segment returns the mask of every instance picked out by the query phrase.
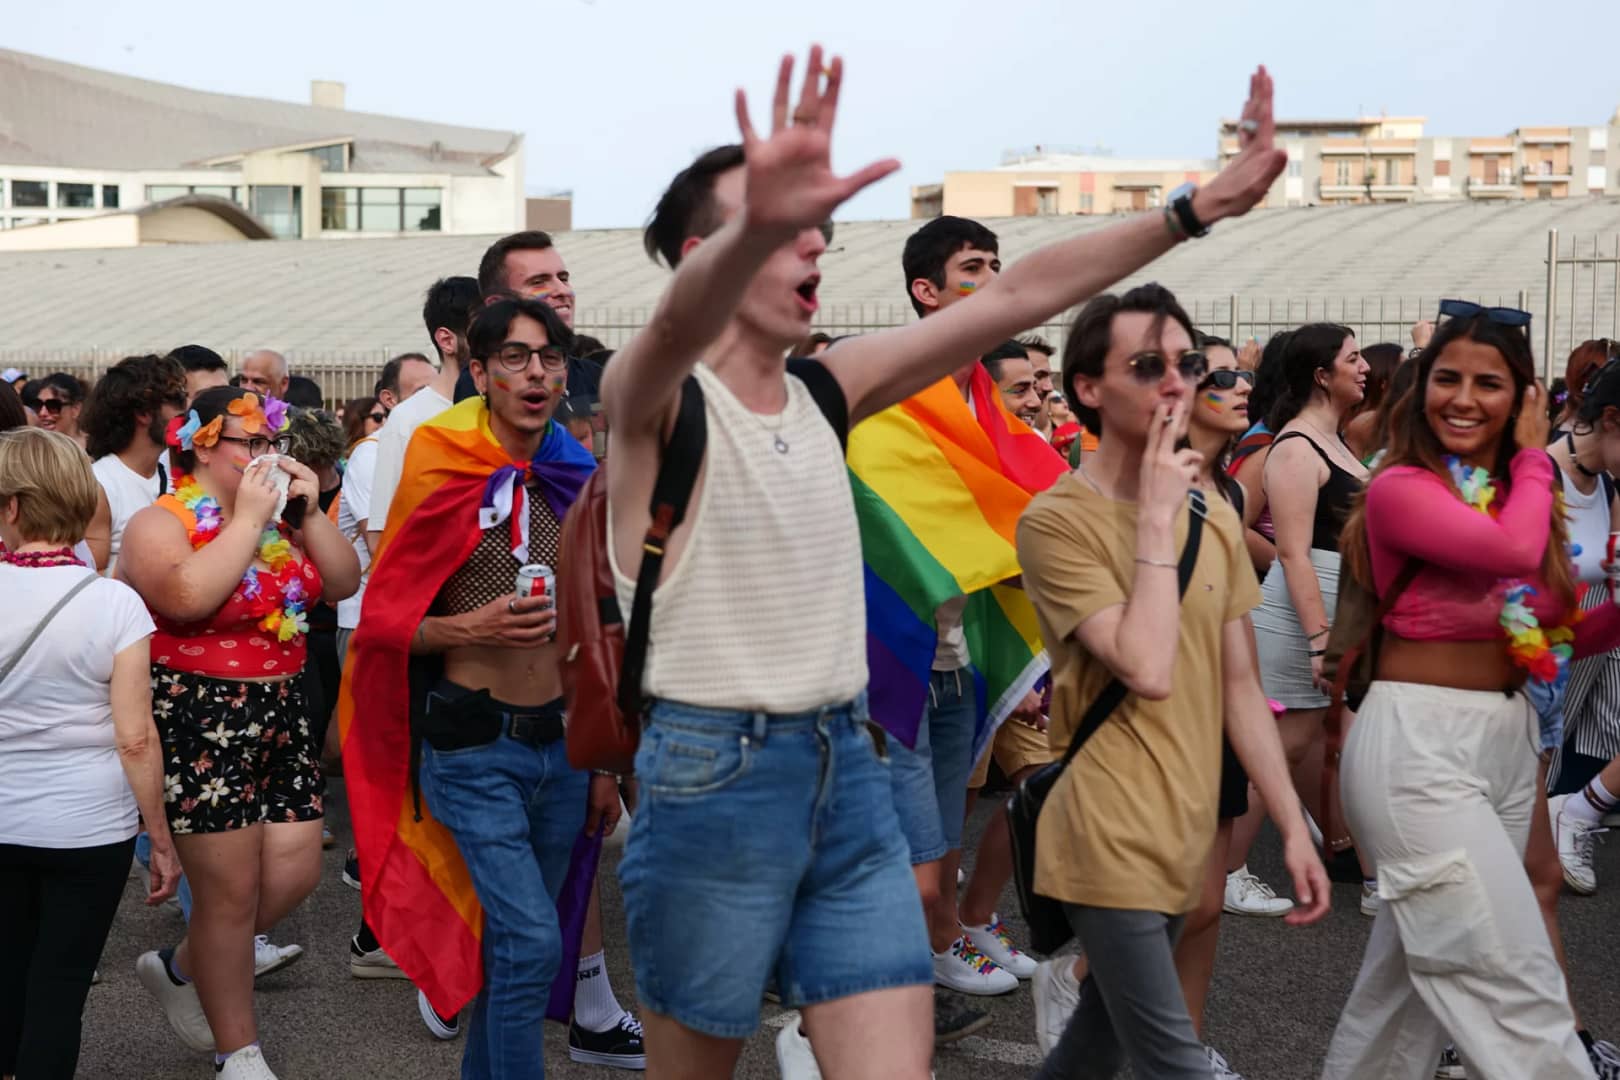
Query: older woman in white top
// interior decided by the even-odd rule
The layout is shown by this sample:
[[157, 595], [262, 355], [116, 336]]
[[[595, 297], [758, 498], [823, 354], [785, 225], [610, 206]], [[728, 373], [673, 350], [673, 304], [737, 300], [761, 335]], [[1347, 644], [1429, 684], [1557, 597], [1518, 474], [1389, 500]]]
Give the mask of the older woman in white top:
[[7, 615], [0, 622], [0, 957], [0, 1076], [69, 1080], [77, 1066], [83, 1005], [128, 874], [139, 815], [145, 817], [153, 845], [150, 903], [159, 903], [175, 891], [179, 869], [163, 811], [162, 764], [151, 708], [148, 643], [154, 627], [143, 603], [127, 585], [99, 577], [73, 553], [96, 507], [98, 487], [87, 456], [65, 435], [23, 427], [0, 434], [0, 591]]

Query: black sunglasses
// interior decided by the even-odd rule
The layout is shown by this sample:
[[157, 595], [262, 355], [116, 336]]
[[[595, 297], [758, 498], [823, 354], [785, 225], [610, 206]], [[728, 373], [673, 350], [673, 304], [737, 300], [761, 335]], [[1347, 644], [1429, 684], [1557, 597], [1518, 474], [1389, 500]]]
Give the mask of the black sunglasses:
[[1508, 327], [1528, 329], [1531, 325], [1532, 317], [1531, 313], [1518, 309], [1503, 307], [1488, 307], [1468, 301], [1452, 299], [1445, 299], [1440, 302], [1439, 313], [1441, 317], [1458, 318], [1468, 318], [1484, 315], [1488, 321]]
[[[1137, 381], [1146, 384], [1156, 383], [1163, 378], [1170, 364], [1161, 353], [1149, 351], [1133, 356], [1127, 361]], [[1173, 365], [1184, 380], [1197, 384], [1208, 371], [1207, 359], [1201, 351], [1189, 350], [1180, 355]]]
[[70, 403], [60, 398], [44, 399], [43, 398], [38, 400], [38, 407], [40, 411], [58, 414]]
[[368, 415], [368, 419], [376, 423], [381, 424], [385, 422], [387, 418], [387, 414], [383, 412], [373, 412]]
[[1252, 386], [1255, 381], [1255, 374], [1252, 370], [1238, 369], [1219, 369], [1208, 372], [1199, 383], [1197, 388], [1201, 390], [1210, 387], [1225, 390], [1233, 389], [1240, 380]]
[[824, 239], [824, 243], [830, 246], [833, 240], [835, 232], [835, 227], [833, 221], [827, 221], [818, 227]]

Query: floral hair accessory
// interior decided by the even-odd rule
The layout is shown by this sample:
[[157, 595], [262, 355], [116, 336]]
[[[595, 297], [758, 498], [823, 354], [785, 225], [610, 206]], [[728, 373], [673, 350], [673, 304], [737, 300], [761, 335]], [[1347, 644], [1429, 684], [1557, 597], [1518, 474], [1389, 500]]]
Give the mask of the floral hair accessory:
[[222, 431], [223, 418], [217, 416], [206, 425], [202, 425], [196, 410], [192, 409], [185, 418], [177, 416], [170, 420], [166, 433], [166, 443], [170, 446], [186, 451], [191, 451], [197, 447], [207, 448], [216, 444]]
[[261, 407], [260, 400], [255, 393], [249, 392], [230, 402], [227, 408], [229, 413], [241, 420], [242, 430], [249, 436], [255, 435], [269, 426], [265, 412]]
[[208, 423], [197, 430], [191, 437], [191, 446], [186, 449], [213, 447], [222, 435], [224, 416], [217, 416]]
[[288, 403], [272, 396], [266, 399], [263, 414], [271, 432], [280, 433], [285, 430], [288, 425]]

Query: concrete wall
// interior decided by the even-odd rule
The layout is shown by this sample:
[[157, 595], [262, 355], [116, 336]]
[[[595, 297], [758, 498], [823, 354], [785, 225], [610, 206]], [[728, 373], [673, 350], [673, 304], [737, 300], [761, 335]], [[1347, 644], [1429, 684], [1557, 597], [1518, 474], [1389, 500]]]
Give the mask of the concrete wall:
[[127, 213], [96, 218], [75, 220], [0, 231], [0, 251], [29, 251], [86, 248], [96, 249], [134, 247], [139, 243], [140, 232], [136, 217]]
[[526, 199], [526, 218], [524, 227], [529, 230], [538, 230], [550, 233], [569, 231], [572, 227], [572, 196], [560, 197], [531, 197]]

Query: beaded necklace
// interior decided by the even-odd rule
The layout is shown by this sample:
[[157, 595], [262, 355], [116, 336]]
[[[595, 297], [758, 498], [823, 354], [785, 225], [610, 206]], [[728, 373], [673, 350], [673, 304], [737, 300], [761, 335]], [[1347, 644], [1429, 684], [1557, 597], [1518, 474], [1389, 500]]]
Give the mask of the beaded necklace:
[[22, 552], [8, 552], [0, 544], [0, 563], [25, 567], [82, 566], [86, 565], [73, 552], [71, 548], [62, 548], [44, 551]]
[[[241, 592], [253, 615], [258, 617], [258, 627], [284, 643], [309, 630], [306, 612], [309, 600], [298, 563], [292, 556], [290, 543], [274, 524], [268, 524], [261, 534], [256, 555], [269, 568], [268, 573], [250, 565], [243, 576]], [[192, 475], [176, 476], [174, 496], [193, 516], [195, 523], [188, 534], [193, 550], [200, 549], [216, 537], [222, 525], [222, 513], [219, 503], [205, 492]]]

